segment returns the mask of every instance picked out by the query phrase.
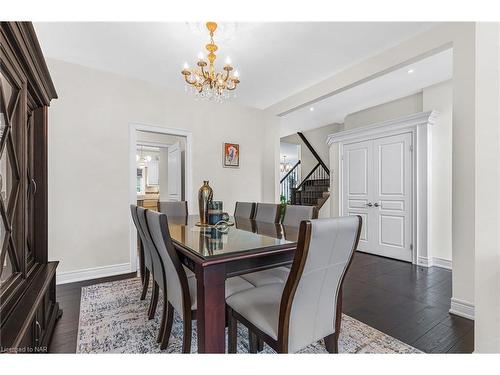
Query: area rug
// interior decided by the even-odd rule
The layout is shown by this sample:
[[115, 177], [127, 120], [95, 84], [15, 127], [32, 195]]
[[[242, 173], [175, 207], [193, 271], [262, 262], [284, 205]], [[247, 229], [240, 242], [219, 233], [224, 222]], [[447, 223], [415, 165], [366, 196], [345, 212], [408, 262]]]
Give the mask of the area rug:
[[[155, 318], [149, 321], [147, 315], [149, 296], [144, 301], [140, 301], [141, 287], [140, 278], [123, 280], [94, 285], [82, 288], [77, 347], [77, 353], [180, 353], [182, 346], [182, 321], [179, 315], [174, 314], [174, 322], [168, 347], [162, 352], [156, 340], [161, 318], [162, 302], [160, 297]], [[420, 351], [357, 320], [344, 314], [342, 318], [342, 326], [339, 342], [339, 353], [420, 353]], [[248, 332], [244, 327], [238, 324], [238, 353], [248, 353]], [[322, 340], [302, 349], [301, 353], [327, 353]], [[193, 324], [193, 335], [191, 353], [197, 353], [196, 324]], [[261, 353], [275, 353], [272, 349], [266, 345]]]

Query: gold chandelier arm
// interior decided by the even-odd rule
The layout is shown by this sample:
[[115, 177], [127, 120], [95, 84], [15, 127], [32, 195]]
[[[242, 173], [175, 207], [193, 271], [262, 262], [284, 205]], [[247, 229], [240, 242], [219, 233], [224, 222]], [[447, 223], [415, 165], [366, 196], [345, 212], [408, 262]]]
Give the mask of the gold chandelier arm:
[[227, 86], [227, 90], [232, 91], [236, 89], [237, 85], [237, 83], [233, 80], [229, 80], [229, 83], [230, 81], [233, 85], [232, 86], [228, 85]]
[[208, 77], [208, 72], [205, 71], [204, 66], [201, 66], [201, 72], [204, 78], [207, 79]]
[[193, 85], [196, 83], [196, 79], [191, 80], [188, 78], [192, 75], [184, 75], [185, 80], [188, 84]]
[[230, 76], [230, 70], [225, 70], [226, 74], [225, 72], [225, 76], [224, 81], [227, 82]]

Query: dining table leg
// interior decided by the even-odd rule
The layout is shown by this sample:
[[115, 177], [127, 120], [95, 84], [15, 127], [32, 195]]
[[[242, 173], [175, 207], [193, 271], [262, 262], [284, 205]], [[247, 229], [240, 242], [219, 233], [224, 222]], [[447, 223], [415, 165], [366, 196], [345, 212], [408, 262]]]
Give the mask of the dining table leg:
[[197, 322], [198, 348], [198, 353], [225, 353], [225, 347], [225, 264], [216, 264], [214, 265], [197, 266], [195, 270], [197, 281], [197, 310], [196, 314]]

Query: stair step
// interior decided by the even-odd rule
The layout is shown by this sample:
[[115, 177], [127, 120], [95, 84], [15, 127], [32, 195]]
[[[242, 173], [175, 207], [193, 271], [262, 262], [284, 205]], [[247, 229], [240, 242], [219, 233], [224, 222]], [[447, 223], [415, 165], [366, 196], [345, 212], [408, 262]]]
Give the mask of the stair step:
[[309, 179], [304, 182], [304, 185], [329, 185], [330, 180], [328, 179]]
[[303, 188], [304, 191], [326, 191], [330, 188], [329, 187], [328, 185], [322, 185], [318, 186], [312, 185], [304, 185]]

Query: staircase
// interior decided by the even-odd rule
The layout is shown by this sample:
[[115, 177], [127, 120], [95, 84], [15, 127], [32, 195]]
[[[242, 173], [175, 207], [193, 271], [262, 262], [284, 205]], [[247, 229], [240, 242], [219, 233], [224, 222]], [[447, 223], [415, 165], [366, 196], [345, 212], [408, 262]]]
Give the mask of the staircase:
[[282, 203], [297, 205], [315, 206], [318, 213], [330, 195], [330, 172], [328, 168], [314, 149], [310, 144], [302, 133], [297, 133], [316, 159], [318, 163], [306, 176], [299, 184], [298, 179], [297, 167], [301, 164], [300, 160], [280, 181], [280, 190]]

